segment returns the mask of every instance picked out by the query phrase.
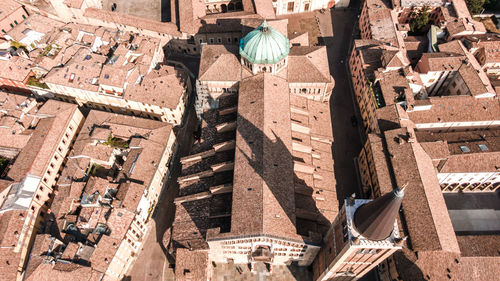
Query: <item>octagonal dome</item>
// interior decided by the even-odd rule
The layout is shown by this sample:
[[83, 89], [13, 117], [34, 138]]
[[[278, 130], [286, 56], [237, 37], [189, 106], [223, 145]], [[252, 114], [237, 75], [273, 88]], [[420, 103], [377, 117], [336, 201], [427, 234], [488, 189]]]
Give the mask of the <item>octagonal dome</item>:
[[254, 64], [274, 64], [280, 61], [287, 56], [290, 50], [289, 41], [285, 36], [275, 29], [269, 26], [265, 20], [261, 25], [241, 39], [240, 41], [239, 54]]

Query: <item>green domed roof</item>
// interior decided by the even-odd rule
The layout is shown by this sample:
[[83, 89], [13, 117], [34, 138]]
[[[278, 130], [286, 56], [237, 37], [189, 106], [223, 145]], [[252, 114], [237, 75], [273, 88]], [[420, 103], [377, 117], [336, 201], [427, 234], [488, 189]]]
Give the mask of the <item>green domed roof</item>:
[[282, 34], [268, 25], [268, 24], [265, 20], [261, 25], [241, 39], [240, 42], [239, 53], [241, 55], [252, 63], [257, 64], [273, 64], [278, 62], [288, 55], [290, 49], [289, 44], [289, 40]]

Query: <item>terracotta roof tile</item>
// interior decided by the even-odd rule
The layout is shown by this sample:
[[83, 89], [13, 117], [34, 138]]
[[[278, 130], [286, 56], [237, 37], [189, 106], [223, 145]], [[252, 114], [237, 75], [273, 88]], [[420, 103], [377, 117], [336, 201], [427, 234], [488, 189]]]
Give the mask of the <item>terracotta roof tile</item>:
[[65, 65], [64, 67], [52, 68], [44, 79], [44, 82], [58, 85], [90, 91], [97, 92], [99, 87], [97, 83], [103, 65], [106, 60], [105, 56], [100, 55], [93, 53], [88, 49], [81, 46], [77, 52], [73, 56]]
[[384, 132], [387, 142], [388, 152], [391, 157], [392, 166], [395, 173], [396, 185], [401, 186], [407, 182], [408, 187], [405, 191], [405, 199], [403, 202], [404, 215], [412, 246], [412, 250], [419, 251], [439, 250], [441, 249], [459, 252], [458, 245], [454, 235], [450, 237], [450, 233], [454, 233], [451, 221], [448, 215], [435, 170], [432, 161], [418, 143], [412, 143], [404, 141], [408, 132], [406, 128], [402, 128]]
[[188, 73], [181, 69], [175, 68], [171, 66], [161, 66], [160, 70], [153, 70], [145, 76], [140, 84], [129, 86], [125, 92], [124, 97], [126, 99], [153, 105], [174, 109], [178, 106], [189, 82]]
[[442, 97], [431, 97], [429, 100], [432, 106], [429, 110], [407, 112], [409, 117], [415, 124], [452, 122], [469, 122], [478, 121], [497, 120], [499, 119], [500, 105], [498, 99], [479, 99], [469, 96], [457, 96], [449, 97], [446, 96]]
[[197, 280], [206, 280], [209, 275], [208, 258], [208, 252], [203, 250], [199, 250], [191, 251], [189, 249], [181, 248], [176, 251], [176, 262], [175, 279], [180, 281]]
[[370, 0], [366, 2], [368, 19], [370, 23], [369, 27], [371, 31], [371, 35], [373, 39], [378, 40], [389, 43], [393, 46], [399, 46], [398, 37], [394, 22], [391, 13], [390, 5], [386, 1], [380, 0]]
[[[295, 236], [294, 217], [294, 203], [289, 196], [293, 191], [293, 183], [287, 181], [292, 179], [292, 169], [290, 129], [288, 125], [290, 121], [287, 85], [285, 81], [269, 74], [262, 74], [243, 80], [240, 85], [239, 102], [239, 112], [237, 131], [233, 191], [233, 210], [231, 228], [231, 232], [236, 235], [243, 233], [264, 233], [282, 236]], [[279, 103], [273, 102], [280, 99]]]
[[237, 57], [238, 50], [236, 46], [216, 45], [204, 45], [202, 48], [202, 53], [200, 61], [199, 80], [204, 81], [237, 81], [241, 80], [241, 64]]
[[84, 0], [65, 0], [64, 3], [65, 4], [69, 7], [71, 8], [80, 9], [82, 5]]
[[18, 56], [14, 56], [8, 60], [0, 60], [0, 77], [3, 78], [24, 83], [25, 81], [31, 73], [31, 67], [35, 64], [30, 60]]
[[487, 172], [492, 172], [500, 170], [500, 152], [490, 152], [488, 153], [474, 153], [459, 155], [451, 155], [447, 157], [446, 161], [439, 171], [441, 173], [464, 173]]
[[315, 47], [295, 46], [291, 48], [288, 61], [288, 79], [289, 83], [299, 82], [310, 82], [308, 83], [320, 82], [333, 83], [333, 79], [331, 78], [328, 63], [326, 52], [326, 47]]
[[176, 24], [164, 22], [159, 22], [130, 15], [113, 12], [108, 11], [95, 8], [86, 8], [84, 13], [84, 17], [94, 18], [101, 20], [105, 22], [113, 22], [118, 24], [122, 24], [127, 26], [131, 26], [157, 32], [179, 37], [182, 35], [178, 32]]

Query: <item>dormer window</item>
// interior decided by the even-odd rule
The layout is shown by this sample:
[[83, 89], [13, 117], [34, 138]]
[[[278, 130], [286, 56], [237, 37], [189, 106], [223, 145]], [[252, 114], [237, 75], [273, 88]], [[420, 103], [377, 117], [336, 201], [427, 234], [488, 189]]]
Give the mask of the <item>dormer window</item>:
[[478, 148], [479, 147], [481, 151], [488, 151], [488, 147], [484, 144], [478, 144]]
[[460, 148], [462, 152], [466, 153], [470, 152], [470, 148], [466, 146], [462, 145], [464, 146], [459, 146], [459, 148]]

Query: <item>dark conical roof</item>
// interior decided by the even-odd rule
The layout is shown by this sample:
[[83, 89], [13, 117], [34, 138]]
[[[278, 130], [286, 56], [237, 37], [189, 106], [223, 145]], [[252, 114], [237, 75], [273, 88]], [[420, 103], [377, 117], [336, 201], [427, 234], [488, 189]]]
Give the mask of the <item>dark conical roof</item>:
[[359, 207], [354, 214], [354, 227], [362, 236], [368, 239], [377, 241], [385, 239], [391, 235], [394, 227], [394, 223], [404, 195], [404, 188], [398, 188], [393, 191], [375, 199]]

